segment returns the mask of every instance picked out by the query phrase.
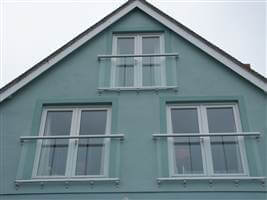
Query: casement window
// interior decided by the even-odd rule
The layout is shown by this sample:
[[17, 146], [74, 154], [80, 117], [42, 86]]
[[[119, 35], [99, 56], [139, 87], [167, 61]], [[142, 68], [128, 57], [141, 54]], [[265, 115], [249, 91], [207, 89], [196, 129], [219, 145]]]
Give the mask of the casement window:
[[[65, 139], [60, 138], [54, 139], [45, 139], [37, 141], [37, 149], [33, 172], [33, 178], [38, 178], [45, 177], [49, 178], [64, 177], [103, 177], [108, 176], [107, 171], [108, 168], [109, 138], [85, 138], [69, 137]], [[110, 134], [111, 108], [88, 108], [79, 107], [75, 108], [48, 108], [43, 111], [40, 129], [40, 136], [66, 136], [100, 135]]]
[[234, 133], [241, 132], [240, 120], [237, 105], [230, 104], [228, 105], [209, 105], [204, 104], [200, 105], [187, 105], [181, 106], [171, 105], [167, 107], [167, 127], [169, 133], [184, 134], [190, 135], [192, 136], [180, 137], [172, 137], [168, 138], [170, 169], [170, 176], [202, 176], [243, 175], [248, 175], [247, 163], [244, 145], [243, 136], [211, 136], [191, 137], [195, 134], [215, 134]]
[[136, 87], [143, 88], [141, 87], [166, 86], [165, 75], [165, 70], [164, 57], [158, 56], [157, 55], [164, 53], [164, 43], [163, 34], [126, 34], [122, 35], [113, 35], [113, 55], [122, 56], [124, 57], [120, 57], [112, 58], [111, 87]]

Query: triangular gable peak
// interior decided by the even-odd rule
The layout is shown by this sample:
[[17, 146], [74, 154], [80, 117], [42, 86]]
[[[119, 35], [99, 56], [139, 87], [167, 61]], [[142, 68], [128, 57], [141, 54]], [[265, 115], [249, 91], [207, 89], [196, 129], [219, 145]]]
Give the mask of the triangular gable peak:
[[56, 63], [65, 57], [95, 36], [102, 31], [114, 23], [133, 10], [133, 9], [138, 8], [150, 16], [157, 21], [163, 24], [167, 27], [205, 52], [228, 67], [233, 71], [249, 81], [253, 84], [261, 89], [265, 92], [267, 92], [267, 79], [262, 76], [248, 67], [219, 48], [209, 42], [189, 29], [172, 18], [156, 8], [144, 0], [130, 0], [117, 9], [97, 23], [82, 33], [59, 49], [37, 64], [17, 78], [12, 81], [1, 89], [0, 94], [0, 102], [4, 100], [11, 95], [34, 79], [47, 70]]

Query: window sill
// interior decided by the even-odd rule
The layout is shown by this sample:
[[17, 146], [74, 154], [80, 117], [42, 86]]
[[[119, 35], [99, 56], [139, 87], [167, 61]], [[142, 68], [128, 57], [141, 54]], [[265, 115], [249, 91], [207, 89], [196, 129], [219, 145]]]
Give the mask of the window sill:
[[266, 178], [267, 177], [262, 177], [258, 176], [254, 177], [250, 176], [214, 176], [210, 177], [202, 176], [191, 176], [187, 177], [163, 177], [157, 178], [158, 185], [159, 184], [161, 184], [163, 182], [178, 182], [182, 181], [185, 185], [188, 181], [207, 181], [211, 184], [215, 181], [234, 181], [235, 184], [239, 184], [240, 181], [258, 181], [263, 185], [265, 184]]
[[113, 92], [112, 91], [116, 92], [127, 91], [137, 91], [135, 92], [144, 91], [153, 91], [157, 92], [161, 90], [170, 90], [177, 91], [178, 89], [178, 87], [176, 86], [148, 86], [146, 87], [101, 87], [97, 89], [99, 93], [100, 92], [109, 91]]
[[119, 178], [104, 178], [100, 177], [102, 178], [55, 178], [37, 179], [32, 179], [26, 180], [18, 179], [20, 180], [15, 180], [15, 185], [17, 189], [21, 184], [34, 183], [39, 183], [41, 186], [45, 184], [46, 183], [55, 183], [55, 182], [59, 183], [63, 183], [67, 186], [66, 187], [72, 182], [85, 182], [91, 184], [89, 185], [94, 185], [95, 182], [112, 182], [116, 184], [117, 185], [119, 184], [120, 180]]

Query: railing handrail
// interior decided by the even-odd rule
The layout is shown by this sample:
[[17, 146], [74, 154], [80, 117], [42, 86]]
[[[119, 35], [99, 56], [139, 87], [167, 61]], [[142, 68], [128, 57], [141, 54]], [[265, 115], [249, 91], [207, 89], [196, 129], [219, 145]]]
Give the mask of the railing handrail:
[[259, 132], [234, 132], [230, 133], [158, 133], [152, 134], [153, 138], [158, 138], [179, 137], [204, 137], [221, 136], [253, 136], [260, 137], [261, 133]]
[[112, 55], [98, 55], [98, 60], [102, 59], [103, 58], [114, 58], [129, 57], [168, 57], [172, 56], [177, 57], [180, 55], [177, 53], [166, 53], [162, 54], [128, 54]]
[[21, 136], [20, 139], [21, 141], [30, 140], [35, 140], [52, 139], [78, 139], [95, 138], [115, 138], [124, 139], [124, 134], [107, 134], [103, 135], [65, 135], [47, 136]]

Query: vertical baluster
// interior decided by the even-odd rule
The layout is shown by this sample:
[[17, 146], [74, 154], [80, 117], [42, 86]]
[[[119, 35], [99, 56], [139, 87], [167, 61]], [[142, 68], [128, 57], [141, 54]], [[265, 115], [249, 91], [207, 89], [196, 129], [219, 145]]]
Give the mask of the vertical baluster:
[[149, 66], [150, 80], [150, 86], [154, 85], [152, 84], [153, 82], [153, 77], [152, 64], [152, 56], [149, 57], [150, 60], [149, 63], [150, 61]]
[[161, 154], [162, 152], [160, 146], [160, 140], [161, 142], [160, 138], [155, 138], [156, 147], [157, 161], [157, 171], [158, 177], [162, 177], [162, 163], [161, 159], [162, 155]]
[[116, 164], [115, 169], [116, 167], [115, 176], [116, 177], [120, 178], [120, 168], [121, 164], [120, 161], [121, 153], [121, 149], [120, 144], [121, 146], [122, 140], [121, 142], [118, 138], [118, 140], [116, 140], [117, 144], [116, 147], [117, 145], [116, 151], [117, 149], [116, 154]]
[[177, 71], [179, 74], [178, 67], [178, 56], [175, 56], [174, 61], [175, 63], [173, 67], [171, 68], [175, 68], [173, 70], [173, 77], [172, 75], [173, 78], [172, 85], [177, 86], [179, 80], [177, 80], [181, 78], [177, 76]]
[[126, 69], [127, 69], [126, 66], [126, 57], [123, 57], [124, 62], [123, 69], [123, 86], [126, 86], [126, 80], [127, 82], [126, 77], [127, 79], [126, 74], [127, 76]]

